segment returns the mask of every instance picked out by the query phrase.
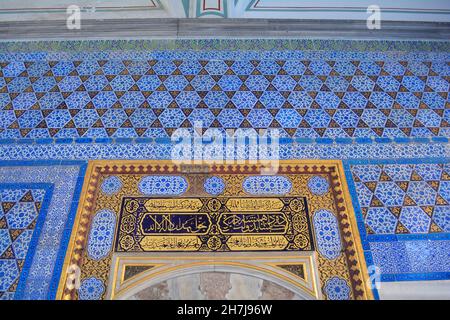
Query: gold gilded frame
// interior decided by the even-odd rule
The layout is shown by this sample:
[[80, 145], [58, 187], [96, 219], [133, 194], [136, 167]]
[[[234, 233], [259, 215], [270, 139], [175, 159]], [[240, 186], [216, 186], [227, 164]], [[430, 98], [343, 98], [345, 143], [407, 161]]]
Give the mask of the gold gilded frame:
[[[72, 261], [78, 261], [82, 258], [80, 254], [74, 251], [81, 250], [86, 239], [86, 234], [88, 231], [90, 217], [83, 216], [85, 209], [85, 205], [89, 195], [96, 192], [93, 182], [98, 181], [99, 171], [94, 169], [107, 166], [117, 168], [124, 173], [130, 172], [129, 166], [134, 166], [135, 168], [140, 166], [167, 167], [167, 174], [177, 168], [181, 167], [170, 160], [94, 160], [89, 161], [85, 176], [76, 216], [74, 222], [70, 239], [63, 266], [56, 297], [58, 299], [70, 299], [70, 295], [64, 294], [64, 290], [66, 285], [68, 276], [67, 271]], [[338, 186], [342, 192], [338, 200], [344, 204], [344, 213], [341, 218], [344, 220], [344, 228], [340, 230], [343, 235], [343, 241], [351, 244], [352, 258], [353, 263], [349, 271], [356, 272], [357, 284], [352, 288], [358, 292], [358, 299], [373, 299], [373, 294], [370, 285], [370, 281], [355, 215], [352, 204], [343, 166], [341, 160], [305, 160], [279, 160], [279, 166], [297, 168], [303, 166], [313, 168], [320, 168], [324, 166], [334, 166], [337, 170], [337, 181], [334, 181], [332, 185]], [[251, 166], [255, 166], [255, 162], [245, 162], [240, 161], [238, 165], [231, 165], [235, 173], [239, 173], [239, 170], [247, 163]]]

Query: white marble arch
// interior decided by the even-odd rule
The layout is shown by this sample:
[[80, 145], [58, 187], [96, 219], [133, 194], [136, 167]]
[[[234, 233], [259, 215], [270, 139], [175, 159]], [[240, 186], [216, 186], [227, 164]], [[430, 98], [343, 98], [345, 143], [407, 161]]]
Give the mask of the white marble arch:
[[303, 300], [306, 298], [299, 295], [294, 292], [275, 283], [253, 276], [236, 273], [214, 272], [201, 272], [168, 279], [162, 282], [145, 287], [140, 291], [133, 295], [125, 295], [120, 299], [133, 300]]
[[[214, 253], [182, 253], [172, 254], [168, 253], [154, 254], [115, 254], [113, 258], [106, 298], [111, 299], [124, 300], [132, 298], [147, 288], [169, 281], [173, 283], [173, 279], [182, 278], [188, 276], [194, 277], [203, 273], [221, 273], [230, 274], [231, 279], [235, 284], [235, 290], [237, 286], [242, 287], [242, 281], [246, 282], [246, 285], [257, 287], [257, 283], [268, 282], [292, 292], [295, 299], [303, 299], [307, 300], [322, 299], [315, 256], [315, 252], [302, 253], [295, 256], [279, 252], [261, 254], [253, 253], [230, 253], [226, 254]], [[298, 277], [275, 266], [277, 264], [288, 264], [290, 263], [302, 263], [305, 267], [306, 280]], [[123, 281], [123, 275], [125, 265], [154, 265], [155, 267], [136, 275], [129, 280]], [[250, 294], [243, 295], [239, 291], [229, 292], [227, 298], [233, 299], [246, 297]], [[261, 293], [256, 290], [254, 295], [256, 300]]]

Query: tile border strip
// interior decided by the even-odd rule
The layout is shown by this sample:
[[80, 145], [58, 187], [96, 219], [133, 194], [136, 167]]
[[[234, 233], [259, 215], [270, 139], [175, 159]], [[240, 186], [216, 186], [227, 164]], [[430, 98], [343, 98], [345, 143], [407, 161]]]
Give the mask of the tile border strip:
[[33, 261], [36, 249], [42, 229], [44, 223], [46, 218], [51, 199], [53, 195], [53, 184], [49, 183], [0, 183], [0, 189], [41, 189], [45, 190], [45, 194], [38, 215], [35, 227], [33, 231], [32, 237], [29, 243], [27, 252], [26, 256], [22, 270], [19, 275], [19, 279], [17, 287], [14, 294], [14, 299], [19, 300], [22, 298], [24, 292], [26, 281], [28, 277], [29, 269]]
[[128, 50], [143, 51], [167, 50], [172, 51], [181, 50], [204, 51], [230, 51], [237, 50], [250, 51], [255, 50], [262, 51], [287, 50], [316, 51], [331, 50], [348, 52], [352, 51], [365, 52], [372, 52], [381, 51], [387, 53], [394, 51], [420, 51], [431, 52], [435, 51], [450, 52], [450, 41], [438, 40], [429, 41], [417, 40], [345, 40], [323, 39], [279, 39], [267, 38], [265, 39], [166, 39], [144, 40], [70, 40], [26, 41], [8, 41], [0, 42], [0, 52], [26, 52], [41, 51], [45, 52], [66, 51], [73, 53], [85, 51], [90, 52], [111, 50], [116, 51]]
[[[45, 160], [31, 161], [27, 160], [21, 161], [16, 161], [0, 160], [0, 167], [23, 167], [50, 166], [78, 166], [79, 170], [76, 182], [74, 186], [74, 191], [70, 205], [70, 209], [67, 215], [66, 223], [60, 240], [58, 252], [56, 257], [52, 275], [50, 279], [48, 290], [46, 295], [46, 299], [53, 300], [55, 299], [57, 287], [59, 280], [71, 230], [77, 208], [82, 185], [87, 165], [87, 161], [76, 161], [66, 160], [62, 161], [52, 160]], [[22, 299], [25, 290], [26, 278], [29, 278], [27, 273], [24, 279], [19, 280], [18, 290], [20, 289], [19, 293], [15, 299]], [[36, 183], [32, 182], [28, 183], [22, 182], [17, 183], [12, 183], [9, 185], [27, 185], [31, 186], [40, 185], [51, 185], [52, 190], [55, 184], [47, 183]], [[36, 232], [33, 233], [34, 248], [32, 254], [33, 257], [38, 244], [41, 230], [39, 230], [38, 238], [35, 238]], [[50, 204], [54, 198], [54, 193], [52, 192], [51, 197], [47, 199], [47, 192], [45, 198], [48, 202], [47, 205], [49, 209]], [[27, 256], [26, 262], [29, 268], [32, 264], [32, 260], [28, 260], [31, 248], [30, 246]], [[41, 228], [46, 220], [47, 212], [45, 212], [46, 214], [44, 218], [39, 221]]]

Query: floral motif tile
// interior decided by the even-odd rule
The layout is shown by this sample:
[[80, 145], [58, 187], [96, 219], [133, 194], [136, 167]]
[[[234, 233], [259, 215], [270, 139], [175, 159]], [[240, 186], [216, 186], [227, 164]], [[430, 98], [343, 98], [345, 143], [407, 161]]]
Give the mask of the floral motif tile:
[[28, 267], [33, 257], [33, 251], [37, 241], [32, 242], [33, 236], [36, 239], [40, 231], [40, 226], [38, 221], [45, 217], [45, 212], [46, 208], [41, 208], [47, 204], [43, 201], [48, 197], [49, 187], [42, 189], [23, 189], [18, 186], [12, 186], [2, 185], [0, 191], [0, 299], [4, 299], [8, 300], [14, 298], [15, 293], [19, 285], [19, 281], [22, 276], [22, 272], [27, 261]]

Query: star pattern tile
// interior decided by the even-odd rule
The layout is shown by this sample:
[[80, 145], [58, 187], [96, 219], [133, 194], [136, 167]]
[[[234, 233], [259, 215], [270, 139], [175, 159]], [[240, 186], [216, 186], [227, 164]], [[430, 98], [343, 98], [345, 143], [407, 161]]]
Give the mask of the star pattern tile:
[[367, 234], [396, 234], [441, 233], [448, 232], [450, 219], [449, 202], [449, 187], [450, 175], [448, 165], [440, 164], [393, 164], [377, 165], [352, 165], [352, 173], [362, 214], [365, 220]]
[[[449, 125], [448, 115], [449, 101], [449, 65], [440, 61], [329, 60], [325, 59], [308, 60], [270, 59], [253, 60], [191, 59], [174, 60], [166, 58], [153, 60], [25, 61], [0, 61], [0, 102], [2, 125], [0, 129], [0, 138], [87, 137], [94, 128], [98, 137], [145, 137], [156, 131], [158, 137], [166, 137], [185, 120], [189, 128], [198, 114], [189, 114], [188, 110], [198, 108], [212, 110], [213, 118], [208, 118], [204, 126], [214, 123], [223, 128], [237, 129], [243, 122], [249, 127], [261, 128], [276, 127], [280, 118], [291, 127], [299, 129], [285, 131], [282, 136], [347, 138], [366, 137], [448, 137]], [[224, 121], [218, 116], [226, 109], [242, 109], [242, 121]], [[155, 116], [149, 121], [137, 123], [135, 113], [142, 116], [142, 109], [152, 110]], [[286, 120], [279, 109], [291, 109], [292, 123]], [[167, 108], [172, 109], [173, 121], [169, 121], [168, 114], [160, 111]], [[79, 114], [86, 115], [89, 110], [89, 120], [81, 121]]]
[[5, 188], [0, 190], [0, 291], [0, 299], [12, 299], [16, 290], [21, 272], [23, 268], [38, 216], [44, 199], [45, 189], [15, 189]]

